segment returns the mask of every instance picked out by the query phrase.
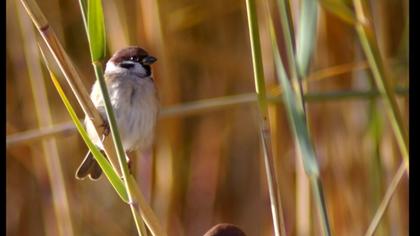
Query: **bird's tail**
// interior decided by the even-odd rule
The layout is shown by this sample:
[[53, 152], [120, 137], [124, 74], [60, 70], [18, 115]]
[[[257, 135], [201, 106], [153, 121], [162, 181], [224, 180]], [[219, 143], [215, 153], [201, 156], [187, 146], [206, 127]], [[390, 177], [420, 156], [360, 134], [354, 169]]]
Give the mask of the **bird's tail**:
[[87, 175], [92, 180], [98, 180], [102, 174], [102, 170], [90, 151], [89, 150], [81, 164], [78, 168], [75, 175], [76, 179], [83, 180]]

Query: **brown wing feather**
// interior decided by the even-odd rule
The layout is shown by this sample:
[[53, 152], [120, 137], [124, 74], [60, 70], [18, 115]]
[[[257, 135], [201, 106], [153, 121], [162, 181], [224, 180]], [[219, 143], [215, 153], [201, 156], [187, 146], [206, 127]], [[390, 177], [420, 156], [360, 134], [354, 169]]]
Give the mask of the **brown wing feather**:
[[97, 162], [98, 161], [94, 160], [94, 165], [92, 166], [90, 170], [91, 170], [90, 173], [89, 178], [94, 181], [99, 179], [102, 173], [102, 169], [101, 168]]
[[78, 168], [75, 176], [76, 178], [81, 180], [85, 178], [90, 172], [90, 170], [94, 164], [94, 162], [96, 162], [89, 151], [86, 155], [84, 159]]

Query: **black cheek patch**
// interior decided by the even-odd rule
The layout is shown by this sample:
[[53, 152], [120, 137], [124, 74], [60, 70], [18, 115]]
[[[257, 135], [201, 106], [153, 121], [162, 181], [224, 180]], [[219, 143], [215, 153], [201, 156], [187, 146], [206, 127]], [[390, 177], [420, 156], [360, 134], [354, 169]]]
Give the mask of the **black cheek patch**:
[[135, 66], [133, 65], [135, 64], [129, 63], [125, 63], [123, 62], [118, 65], [123, 68], [129, 69]]
[[147, 77], [148, 76], [152, 75], [151, 74], [151, 67], [148, 65], [143, 65], [144, 70], [145, 69]]

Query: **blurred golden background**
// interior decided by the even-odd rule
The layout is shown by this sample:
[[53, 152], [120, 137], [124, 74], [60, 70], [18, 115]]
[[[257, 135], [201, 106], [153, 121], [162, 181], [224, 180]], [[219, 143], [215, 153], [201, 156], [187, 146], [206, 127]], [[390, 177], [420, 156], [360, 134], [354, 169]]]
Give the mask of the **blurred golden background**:
[[[273, 235], [270, 205], [257, 121], [257, 109], [254, 97], [254, 81], [246, 14], [245, 1], [230, 0], [196, 1], [174, 0], [103, 0], [109, 57], [114, 51], [129, 45], [140, 45], [159, 59], [152, 69], [160, 94], [162, 112], [152, 159], [135, 159], [134, 169], [140, 186], [169, 235], [202, 235], [215, 224], [225, 222], [236, 224], [249, 235]], [[77, 181], [74, 177], [75, 171], [88, 149], [77, 132], [40, 59], [36, 41], [44, 43], [18, 0], [6, 0], [6, 8], [7, 128], [7, 184], [6, 188], [7, 206], [6, 225], [8, 235], [136, 235], [135, 226], [128, 207], [119, 198], [105, 177], [98, 181]], [[334, 235], [361, 235], [365, 233], [402, 159], [381, 99], [368, 93], [373, 87], [373, 80], [354, 28], [319, 6], [317, 39], [306, 89], [308, 121], [318, 160], [331, 227]], [[269, 108], [275, 158], [287, 235], [320, 235], [319, 223], [307, 178], [301, 169], [283, 102], [275, 102]], [[369, 2], [373, 23], [383, 59], [392, 79], [399, 91], [398, 102], [408, 128], [408, 1], [381, 0]], [[90, 90], [95, 78], [90, 60], [89, 50], [78, 2], [66, 0], [43, 0], [38, 3], [82, 77], [85, 86]], [[375, 235], [408, 235], [408, 179], [405, 175], [400, 183]], [[266, 81], [269, 94], [275, 96], [279, 94], [268, 31], [268, 20], [261, 0], [257, 5]], [[81, 119], [84, 115], [67, 85], [65, 89]], [[298, 25], [296, 16], [300, 11], [299, 1], [291, 1], [294, 24]], [[275, 8], [275, 1], [270, 1], [271, 6]]]

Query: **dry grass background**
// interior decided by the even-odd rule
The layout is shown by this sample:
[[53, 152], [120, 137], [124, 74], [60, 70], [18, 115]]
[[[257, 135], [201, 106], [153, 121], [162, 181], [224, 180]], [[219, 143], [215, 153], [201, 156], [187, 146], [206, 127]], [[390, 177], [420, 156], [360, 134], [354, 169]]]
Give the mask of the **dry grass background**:
[[[167, 115], [160, 119], [153, 160], [135, 160], [137, 178], [153, 208], [170, 235], [201, 235], [214, 224], [221, 222], [235, 223], [250, 235], [273, 235], [268, 193], [258, 132], [256, 103], [245, 103], [213, 109], [202, 109], [196, 112], [181, 112], [178, 105], [219, 97], [225, 102], [229, 96], [254, 92], [250, 46], [246, 18], [245, 1], [125, 0], [103, 1], [105, 14], [109, 54], [126, 45], [140, 45], [159, 58], [153, 69], [160, 94], [162, 108]], [[363, 235], [401, 161], [401, 156], [380, 98], [351, 96], [344, 99], [333, 97], [329, 99], [307, 101], [307, 109], [311, 134], [319, 163], [331, 228], [334, 235]], [[60, 220], [53, 208], [53, 190], [48, 173], [48, 161], [55, 155], [46, 153], [42, 139], [33, 139], [7, 145], [7, 213], [6, 217], [7, 235], [58, 235], [57, 220]], [[7, 55], [7, 107], [6, 120], [8, 139], [29, 130], [35, 130], [37, 135], [48, 127], [39, 125], [39, 119], [46, 116], [45, 112], [37, 117], [34, 85], [30, 81], [31, 76], [45, 81], [47, 104], [37, 104], [50, 111], [53, 125], [71, 124], [68, 114], [44, 70], [41, 78], [29, 69], [32, 61], [28, 40], [40, 38], [18, 0], [7, 0]], [[75, 129], [68, 128], [54, 136], [66, 191], [73, 235], [134, 235], [136, 231], [128, 207], [120, 201], [109, 183], [103, 178], [98, 182], [76, 181], [74, 173], [87, 148]], [[306, 90], [309, 94], [342, 91], [365, 91], [372, 87], [371, 75], [364, 64], [365, 59], [354, 29], [320, 7], [317, 42]], [[272, 104], [269, 111], [280, 190], [288, 235], [319, 235], [319, 226], [310, 191], [301, 179], [302, 171], [298, 168], [293, 139], [287, 120], [285, 108], [281, 102]], [[408, 44], [407, 33], [408, 1], [382, 0], [370, 1], [374, 24], [382, 54], [396, 84], [408, 88]], [[94, 81], [87, 41], [77, 1], [59, 0], [43, 0], [38, 3], [84, 79], [84, 84], [89, 90]], [[408, 178], [404, 177], [394, 196], [376, 235], [408, 235]], [[278, 95], [278, 89], [271, 53], [271, 47], [263, 5], [257, 2], [265, 73], [269, 94]], [[398, 100], [405, 121], [408, 125], [408, 97], [407, 93]], [[299, 11], [298, 0], [292, 2], [294, 17]], [[342, 74], [338, 65], [350, 68]], [[175, 108], [175, 114], [169, 115], [169, 108]]]

